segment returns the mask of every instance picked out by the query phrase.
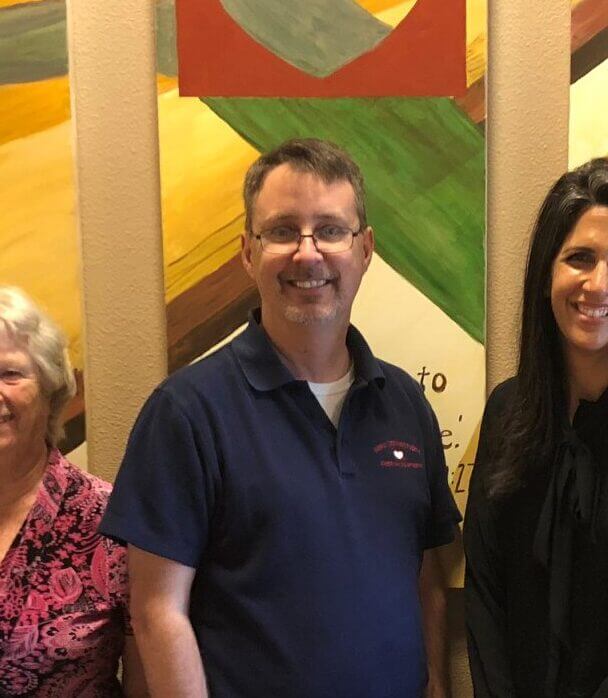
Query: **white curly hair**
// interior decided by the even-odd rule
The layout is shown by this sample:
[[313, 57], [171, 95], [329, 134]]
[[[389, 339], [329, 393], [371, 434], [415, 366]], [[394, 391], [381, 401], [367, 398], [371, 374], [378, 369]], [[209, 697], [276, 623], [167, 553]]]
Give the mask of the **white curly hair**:
[[8, 286], [0, 286], [0, 331], [19, 347], [28, 353], [36, 367], [42, 393], [49, 401], [50, 407], [45, 439], [50, 446], [56, 446], [63, 434], [61, 419], [63, 409], [76, 392], [76, 382], [67, 349], [67, 341], [65, 335], [50, 317], [45, 313], [20, 288]]

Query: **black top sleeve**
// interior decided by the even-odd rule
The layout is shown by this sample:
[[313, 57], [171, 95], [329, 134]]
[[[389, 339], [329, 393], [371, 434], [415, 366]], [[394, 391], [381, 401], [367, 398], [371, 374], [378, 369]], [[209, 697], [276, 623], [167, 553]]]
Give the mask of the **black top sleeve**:
[[506, 648], [505, 575], [504, 565], [497, 535], [496, 514], [492, 501], [487, 496], [487, 474], [493, 458], [494, 435], [499, 426], [505, 405], [506, 393], [511, 393], [512, 385], [503, 384], [494, 390], [487, 403], [482, 422], [478, 449], [470, 486], [464, 526], [464, 543], [466, 558], [465, 587], [465, 605], [469, 661], [476, 698], [505, 698], [516, 696]]

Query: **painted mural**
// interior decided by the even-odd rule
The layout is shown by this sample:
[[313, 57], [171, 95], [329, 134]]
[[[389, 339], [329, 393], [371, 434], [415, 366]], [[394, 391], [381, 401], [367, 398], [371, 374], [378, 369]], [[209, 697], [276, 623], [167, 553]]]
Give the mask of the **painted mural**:
[[604, 0], [572, 0], [572, 49], [571, 72], [569, 145], [569, 167], [575, 167], [594, 157], [603, 156], [608, 158], [608, 122], [606, 118], [608, 107], [608, 3]]
[[[68, 334], [72, 360], [77, 371], [79, 394], [67, 409], [67, 439], [61, 446], [67, 453], [84, 441], [84, 405], [82, 397], [82, 371], [83, 367], [77, 242], [71, 137], [69, 84], [67, 73], [66, 12], [65, 0], [40, 0], [33, 2], [18, 0], [0, 0], [0, 234], [2, 238], [2, 252], [0, 256], [0, 283], [20, 286], [48, 311]], [[82, 450], [71, 457], [80, 464], [86, 464], [86, 454]]]
[[[257, 299], [238, 262], [238, 236], [242, 228], [241, 181], [246, 168], [275, 137], [310, 133], [311, 120], [323, 124], [318, 132], [346, 145], [363, 165], [370, 186], [370, 216], [381, 242], [353, 314], [379, 355], [403, 366], [423, 383], [441, 419], [453, 486], [461, 506], [464, 502], [483, 390], [483, 300], [482, 205], [473, 209], [453, 193], [468, 154], [479, 185], [485, 111], [484, 85], [486, 29], [485, 0], [466, 0], [466, 91], [457, 98], [419, 93], [403, 101], [403, 92], [370, 100], [351, 89], [349, 96], [332, 104], [328, 94], [317, 112], [314, 98], [276, 99], [266, 113], [261, 88], [253, 100], [178, 97], [175, 5], [169, 0], [157, 0], [158, 42], [158, 93], [168, 329], [172, 370], [210, 349], [240, 328], [248, 309]], [[55, 317], [68, 333], [72, 358], [81, 383], [83, 366], [66, 41], [65, 0], [0, 0], [0, 219], [1, 229], [0, 282], [21, 285]], [[332, 3], [361, 29], [357, 47], [343, 46], [340, 32], [325, 42], [325, 57], [305, 66], [305, 42], [286, 49], [264, 28], [243, 18], [247, 2], [224, 0], [225, 15], [242, 22], [246, 36], [276, 60], [316, 81], [327, 80], [358, 60], [373, 66], [373, 84], [385, 84], [392, 72], [414, 74], [415, 56], [398, 71], [374, 61], [399, 26], [403, 32], [421, 0], [356, 0], [361, 12], [352, 15], [352, 3]], [[608, 9], [605, 0], [573, 0], [570, 164], [574, 166], [593, 156], [608, 153], [608, 133], [605, 122], [608, 73]], [[443, 138], [443, 162], [438, 161], [433, 175], [430, 159], [426, 179], [417, 184], [419, 158], [427, 158], [430, 127]], [[84, 437], [84, 404], [80, 395], [68, 411], [68, 447], [79, 445]], [[454, 207], [448, 235], [432, 217], [450, 190]], [[322, 18], [324, 3], [317, 0], [307, 5]], [[377, 147], [366, 145], [365, 135], [374, 132]], [[284, 130], [275, 132], [273, 123], [287, 119]], [[467, 212], [458, 229], [460, 207]], [[420, 78], [429, 89], [429, 74]], [[343, 132], [335, 125], [344, 119]]]

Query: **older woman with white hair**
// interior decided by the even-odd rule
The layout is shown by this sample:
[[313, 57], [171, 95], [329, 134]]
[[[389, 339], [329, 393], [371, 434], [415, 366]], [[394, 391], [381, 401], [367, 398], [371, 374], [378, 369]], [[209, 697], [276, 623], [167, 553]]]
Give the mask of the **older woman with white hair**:
[[[0, 695], [72, 698], [146, 695], [145, 682], [128, 622], [125, 548], [97, 534], [98, 525], [106, 506], [111, 486], [70, 464], [56, 447], [61, 434], [61, 412], [76, 390], [63, 333], [23, 292], [15, 288], [0, 286]], [[123, 656], [122, 688], [117, 678], [118, 661]]]

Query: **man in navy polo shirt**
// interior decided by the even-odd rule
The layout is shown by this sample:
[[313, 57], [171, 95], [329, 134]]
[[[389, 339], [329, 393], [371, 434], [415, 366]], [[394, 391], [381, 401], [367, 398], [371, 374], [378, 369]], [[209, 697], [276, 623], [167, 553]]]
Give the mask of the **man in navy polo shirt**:
[[459, 515], [447, 485], [446, 470], [436, 420], [418, 385], [401, 370], [375, 358], [359, 332], [349, 324], [351, 306], [374, 249], [373, 231], [366, 223], [362, 174], [347, 154], [330, 143], [309, 139], [289, 141], [253, 164], [245, 180], [246, 231], [242, 240], [242, 260], [261, 293], [261, 309], [250, 316], [246, 331], [209, 357], [172, 375], [149, 398], [134, 427], [101, 530], [128, 542], [133, 624], [152, 696], [167, 698], [410, 698], [448, 695], [444, 656], [444, 594], [432, 548], [451, 542]]

